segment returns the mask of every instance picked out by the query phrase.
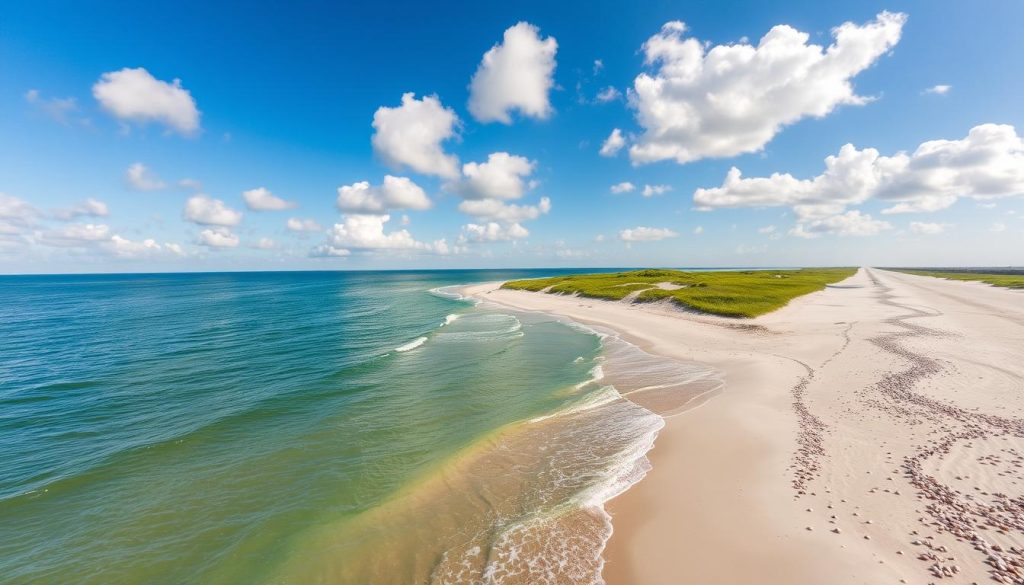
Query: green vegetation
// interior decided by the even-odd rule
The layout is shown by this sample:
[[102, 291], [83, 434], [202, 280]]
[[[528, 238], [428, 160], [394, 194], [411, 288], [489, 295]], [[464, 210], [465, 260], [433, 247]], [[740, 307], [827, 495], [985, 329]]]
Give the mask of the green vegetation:
[[1015, 273], [974, 272], [966, 270], [946, 271], [890, 268], [889, 270], [910, 274], [942, 278], [951, 280], [978, 281], [996, 286], [1017, 289], [1024, 288], [1024, 273], [1019, 272]]
[[581, 296], [609, 300], [622, 300], [628, 297], [638, 302], [669, 300], [687, 309], [729, 317], [755, 317], [783, 307], [794, 298], [823, 289], [826, 285], [843, 280], [857, 272], [855, 268], [830, 268], [826, 269], [719, 271], [642, 270], [616, 273], [575, 275], [505, 282], [502, 288], [561, 294], [577, 294]]

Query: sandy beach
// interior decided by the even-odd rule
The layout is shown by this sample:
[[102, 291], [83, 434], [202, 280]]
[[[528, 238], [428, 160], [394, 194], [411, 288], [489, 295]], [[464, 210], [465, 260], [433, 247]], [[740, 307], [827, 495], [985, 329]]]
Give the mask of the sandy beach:
[[844, 282], [797, 299], [781, 310], [755, 319], [739, 320], [698, 315], [664, 306], [641, 305], [498, 289], [496, 284], [469, 287], [467, 294], [517, 309], [546, 312], [611, 329], [651, 353], [713, 366], [727, 382], [720, 394], [668, 419], [649, 456], [653, 467], [645, 479], [609, 504], [615, 530], [606, 552], [605, 580], [611, 585], [699, 583], [953, 583], [1024, 582], [1024, 518], [1024, 293], [971, 282], [955, 282], [864, 268]]

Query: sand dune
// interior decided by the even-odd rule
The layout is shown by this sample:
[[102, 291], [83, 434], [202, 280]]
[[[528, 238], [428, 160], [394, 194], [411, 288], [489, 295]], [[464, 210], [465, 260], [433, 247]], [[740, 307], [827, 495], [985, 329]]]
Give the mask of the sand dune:
[[715, 366], [727, 378], [725, 391], [698, 407], [669, 418], [650, 455], [654, 468], [645, 480], [611, 503], [615, 531], [606, 553], [605, 578], [610, 585], [701, 583], [923, 583], [1024, 582], [1024, 518], [1024, 294], [970, 282], [958, 282], [866, 269], [837, 286], [800, 298], [777, 312], [744, 322], [686, 313], [662, 306], [645, 306], [506, 290], [487, 285], [467, 290], [480, 298], [526, 310], [545, 311], [613, 329], [650, 352]]

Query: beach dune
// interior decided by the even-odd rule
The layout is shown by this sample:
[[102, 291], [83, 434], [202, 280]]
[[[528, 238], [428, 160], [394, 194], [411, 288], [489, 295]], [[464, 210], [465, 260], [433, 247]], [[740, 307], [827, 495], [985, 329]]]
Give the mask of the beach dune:
[[612, 329], [650, 353], [714, 366], [726, 380], [724, 392], [668, 419], [649, 456], [654, 467], [643, 481], [609, 504], [615, 529], [606, 551], [604, 577], [609, 585], [699, 583], [923, 583], [1024, 582], [1024, 497], [1024, 294], [1017, 291], [863, 268], [846, 281], [795, 300], [781, 310], [754, 319], [738, 320], [693, 314], [662, 305], [643, 305], [500, 289], [497, 284], [469, 287], [467, 294], [517, 309], [547, 312]]

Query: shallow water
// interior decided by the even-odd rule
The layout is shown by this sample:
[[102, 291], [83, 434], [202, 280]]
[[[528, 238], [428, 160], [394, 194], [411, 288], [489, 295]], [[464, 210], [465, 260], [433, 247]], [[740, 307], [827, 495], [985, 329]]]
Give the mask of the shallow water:
[[[598, 583], [601, 550], [611, 528], [602, 503], [644, 475], [647, 451], [664, 420], [650, 409], [625, 399], [599, 375], [651, 381], [623, 391], [643, 393], [673, 388], [674, 405], [710, 373], [694, 366], [669, 365], [614, 339], [544, 316], [473, 305], [440, 288], [458, 283], [544, 275], [544, 271], [225, 274], [0, 278], [0, 499], [0, 575], [15, 583]], [[630, 369], [647, 377], [620, 375]]]

